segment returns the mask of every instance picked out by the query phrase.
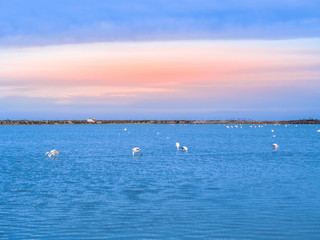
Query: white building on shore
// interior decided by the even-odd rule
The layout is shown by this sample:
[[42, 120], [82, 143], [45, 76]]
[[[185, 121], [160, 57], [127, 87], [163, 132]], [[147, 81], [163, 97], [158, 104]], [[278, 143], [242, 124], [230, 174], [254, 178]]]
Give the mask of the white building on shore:
[[96, 121], [96, 119], [94, 118], [88, 118], [87, 121], [89, 123], [95, 123]]

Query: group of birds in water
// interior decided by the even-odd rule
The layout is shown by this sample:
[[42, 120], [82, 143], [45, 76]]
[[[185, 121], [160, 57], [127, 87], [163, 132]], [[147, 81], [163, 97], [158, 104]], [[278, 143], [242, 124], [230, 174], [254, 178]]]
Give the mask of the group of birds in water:
[[[136, 147], [132, 149], [132, 155], [134, 156], [139, 153], [140, 153], [141, 148], [137, 147]], [[188, 148], [186, 146], [182, 146], [181, 149], [186, 152], [188, 151]], [[179, 150], [180, 145], [181, 144], [177, 142], [176, 145], [177, 150]]]
[[[52, 158], [58, 158], [60, 153], [55, 149], [54, 149], [49, 152], [46, 152], [45, 157]], [[134, 156], [138, 154], [142, 155], [142, 153], [140, 152], [142, 149], [138, 147], [134, 147], [132, 150], [132, 155]], [[279, 145], [275, 143], [272, 146], [275, 150], [279, 148]], [[182, 146], [181, 149], [186, 152], [188, 151], [188, 148], [186, 146]], [[179, 150], [180, 146], [180, 143], [177, 142], [176, 145], [177, 150]], [[319, 133], [320, 133], [320, 129], [316, 131]], [[125, 131], [127, 131], [126, 127], [124, 130]], [[271, 132], [274, 132], [274, 130], [271, 130]], [[229, 126], [225, 126], [228, 128], [229, 128]], [[238, 128], [238, 126], [234, 126], [237, 128]], [[272, 136], [275, 137], [275, 135]], [[252, 127], [251, 125], [250, 127]], [[260, 125], [259, 126], [260, 128]], [[241, 127], [242, 129], [242, 126]]]
[[[45, 157], [52, 158], [58, 158], [60, 153], [61, 152], [59, 152], [55, 149], [51, 150], [50, 152], [46, 152]], [[140, 152], [141, 148], [137, 147], [136, 147], [132, 149], [132, 155], [134, 156], [139, 153], [141, 154]], [[186, 152], [188, 151], [188, 148], [185, 146], [184, 146], [180, 148], [182, 149], [182, 150]], [[177, 150], [179, 150], [180, 145], [177, 141], [176, 146]]]

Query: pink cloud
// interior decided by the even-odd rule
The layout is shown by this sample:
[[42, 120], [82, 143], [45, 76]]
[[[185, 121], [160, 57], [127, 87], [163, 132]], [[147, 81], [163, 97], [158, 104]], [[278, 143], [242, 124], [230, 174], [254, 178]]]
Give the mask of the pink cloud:
[[[223, 99], [247, 98], [254, 97], [256, 92], [267, 95], [263, 88], [284, 88], [293, 84], [297, 86], [304, 85], [305, 80], [311, 81], [318, 79], [320, 71], [320, 59], [318, 55], [306, 54], [311, 49], [305, 49], [300, 42], [284, 41], [275, 42], [257, 41], [244, 41], [240, 42], [226, 41], [192, 41], [187, 42], [104, 43], [96, 44], [71, 45], [33, 48], [0, 50], [0, 97], [20, 96], [59, 99], [57, 103], [74, 103], [83, 97], [88, 102], [97, 103], [101, 99], [106, 99], [106, 103], [116, 104], [120, 102], [125, 105], [131, 101], [148, 101], [152, 102], [170, 99], [176, 99], [180, 101], [201, 101]], [[25, 87], [25, 91], [20, 91], [17, 87]]]

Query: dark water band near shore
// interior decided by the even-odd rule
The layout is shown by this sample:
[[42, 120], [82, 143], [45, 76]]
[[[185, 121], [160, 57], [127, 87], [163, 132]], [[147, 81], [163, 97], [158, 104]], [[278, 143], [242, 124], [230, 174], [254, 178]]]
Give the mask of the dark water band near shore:
[[302, 120], [276, 121], [257, 121], [235, 120], [207, 120], [203, 121], [195, 120], [97, 120], [93, 122], [89, 122], [86, 120], [1, 120], [0, 125], [55, 125], [78, 124], [320, 124], [320, 119], [304, 119]]

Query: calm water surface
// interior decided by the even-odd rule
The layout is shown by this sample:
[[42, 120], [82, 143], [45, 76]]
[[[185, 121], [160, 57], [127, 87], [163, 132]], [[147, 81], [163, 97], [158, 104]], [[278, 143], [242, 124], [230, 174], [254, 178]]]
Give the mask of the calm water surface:
[[[315, 131], [320, 129], [320, 125], [294, 125], [282, 126], [267, 125], [262, 128], [245, 125], [241, 128], [227, 128], [223, 125], [49, 125], [47, 126], [0, 126], [0, 239], [196, 239], [320, 239], [320, 134]], [[44, 153], [54, 148], [61, 152], [61, 157], [57, 159], [44, 158]], [[142, 147], [143, 156], [133, 157], [131, 151], [132, 147]], [[189, 147], [189, 152], [177, 151], [175, 147], [176, 142]], [[272, 143], [276, 143], [281, 147], [276, 151], [272, 149]]]

